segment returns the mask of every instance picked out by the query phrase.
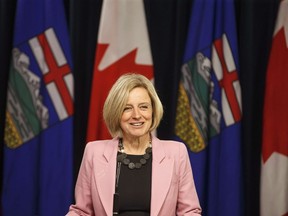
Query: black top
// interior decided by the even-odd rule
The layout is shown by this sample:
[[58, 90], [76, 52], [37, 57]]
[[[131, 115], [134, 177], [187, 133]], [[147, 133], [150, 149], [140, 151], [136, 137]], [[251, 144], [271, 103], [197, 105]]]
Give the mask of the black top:
[[[150, 157], [145, 165], [144, 165], [139, 169], [129, 169], [128, 166], [122, 163], [120, 173], [118, 189], [119, 193], [119, 215], [124, 216], [146, 216], [150, 215], [151, 188], [152, 159], [152, 157]], [[140, 155], [127, 155], [131, 162], [139, 162], [142, 157], [144, 156]]]

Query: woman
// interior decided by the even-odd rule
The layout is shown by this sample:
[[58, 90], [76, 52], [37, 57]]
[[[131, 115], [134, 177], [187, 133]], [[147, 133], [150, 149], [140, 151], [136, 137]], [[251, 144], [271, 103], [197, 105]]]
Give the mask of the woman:
[[155, 216], [196, 215], [202, 215], [195, 187], [186, 146], [181, 142], [160, 140], [151, 134], [158, 126], [163, 114], [163, 107], [151, 82], [144, 76], [137, 74], [126, 74], [119, 78], [110, 91], [103, 108], [103, 116], [108, 129], [114, 139], [90, 142], [86, 146], [75, 189], [76, 204], [70, 206], [67, 216], [88, 215], [123, 215], [144, 216], [148, 215]]

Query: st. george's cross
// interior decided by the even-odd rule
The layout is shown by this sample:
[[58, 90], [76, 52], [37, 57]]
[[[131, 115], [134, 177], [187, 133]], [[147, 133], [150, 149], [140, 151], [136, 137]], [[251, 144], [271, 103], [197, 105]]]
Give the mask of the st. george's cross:
[[71, 72], [70, 66], [69, 66], [53, 30], [54, 29], [50, 28], [43, 33], [31, 39], [29, 43], [37, 61], [40, 69], [43, 74], [43, 78], [52, 101], [57, 113], [60, 120], [62, 120], [73, 114], [73, 78]]
[[222, 37], [214, 41], [212, 51], [212, 65], [216, 76], [220, 86], [222, 90], [222, 107], [223, 111], [222, 111], [226, 125], [229, 126], [241, 120], [242, 113], [241, 108], [241, 96], [240, 85], [238, 75], [233, 57], [229, 43], [225, 34], [223, 34]]

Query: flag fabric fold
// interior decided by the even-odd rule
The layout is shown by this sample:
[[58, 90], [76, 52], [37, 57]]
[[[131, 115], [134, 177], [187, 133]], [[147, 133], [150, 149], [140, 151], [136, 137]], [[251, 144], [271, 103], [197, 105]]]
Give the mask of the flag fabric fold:
[[10, 70], [9, 75], [6, 112], [4, 158], [2, 197], [1, 197], [3, 216], [19, 216], [44, 215], [64, 216], [73, 200], [73, 141], [72, 137], [73, 127], [73, 82], [72, 66], [69, 39], [64, 7], [62, 1], [50, 0], [41, 1], [33, 0], [17, 0], [13, 46]]
[[260, 208], [261, 216], [288, 216], [288, 132], [288, 115], [286, 109], [288, 105], [288, 87], [287, 83], [288, 75], [288, 16], [288, 0], [282, 0], [279, 6], [270, 55], [266, 77], [266, 85], [264, 101], [263, 122], [262, 145], [261, 177]]
[[138, 73], [144, 75], [152, 81], [154, 77], [152, 59], [145, 15], [143, 0], [104, 0], [102, 6], [99, 31], [95, 59], [93, 76], [88, 120], [87, 137], [87, 141], [111, 138], [102, 118], [102, 111], [104, 102], [109, 91], [114, 83], [122, 74], [129, 73]]
[[181, 80], [179, 84], [179, 90], [176, 115], [175, 132], [176, 138], [181, 140], [186, 144], [188, 148], [196, 186], [201, 205], [203, 209], [203, 215], [220, 216], [235, 216], [243, 214], [242, 198], [242, 190], [241, 145], [240, 134], [242, 113], [241, 94], [241, 89], [239, 81], [238, 54], [234, 8], [234, 1], [230, 0], [195, 0], [192, 6], [191, 15], [183, 63], [181, 71], [182, 73]]

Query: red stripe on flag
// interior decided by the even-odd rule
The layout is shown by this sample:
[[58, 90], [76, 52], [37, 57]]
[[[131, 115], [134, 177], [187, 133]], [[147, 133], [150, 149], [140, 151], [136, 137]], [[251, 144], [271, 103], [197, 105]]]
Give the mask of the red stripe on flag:
[[288, 86], [287, 82], [288, 78], [288, 50], [286, 46], [285, 47], [286, 42], [284, 28], [282, 28], [274, 37], [269, 64], [268, 67], [266, 81], [266, 88], [264, 110], [263, 125], [263, 145], [262, 152], [264, 164], [274, 151], [282, 154], [288, 156], [288, 111], [287, 113], [288, 101], [287, 97], [288, 91]]
[[49, 69], [48, 73], [44, 74], [43, 78], [46, 85], [52, 82], [54, 82], [57, 88], [64, 105], [69, 116], [73, 114], [73, 100], [70, 94], [66, 84], [64, 80], [65, 75], [70, 74], [71, 70], [68, 64], [62, 65], [63, 66], [58, 66], [56, 61], [49, 44], [44, 34], [42, 34], [37, 37], [41, 46], [42, 47], [45, 58], [45, 60]]

